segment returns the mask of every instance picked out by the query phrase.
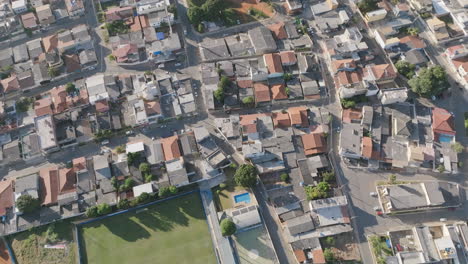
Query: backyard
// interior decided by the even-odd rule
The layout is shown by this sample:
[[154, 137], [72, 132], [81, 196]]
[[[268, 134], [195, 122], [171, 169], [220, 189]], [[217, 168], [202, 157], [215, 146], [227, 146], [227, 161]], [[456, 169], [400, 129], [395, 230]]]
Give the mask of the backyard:
[[116, 263], [215, 263], [216, 261], [209, 231], [199, 194], [195, 192], [184, 196], [150, 206], [144, 209], [135, 210], [81, 226], [80, 234], [82, 239], [82, 257], [83, 263], [97, 263], [101, 264]]
[[235, 173], [236, 169], [232, 168], [226, 168], [224, 172], [225, 172], [227, 179], [225, 183], [225, 186], [221, 185], [219, 187], [213, 188], [214, 196], [213, 195], [216, 205], [218, 211], [223, 211], [230, 208], [233, 208], [234, 206], [232, 195], [239, 192], [246, 190], [244, 187], [236, 185], [233, 178]]
[[[73, 237], [73, 227], [71, 221], [73, 220], [64, 220], [62, 221], [32, 229], [31, 230], [15, 234], [9, 238], [12, 249], [18, 263], [25, 264], [47, 263], [48, 264], [69, 264], [76, 263], [76, 246]], [[50, 246], [54, 246], [54, 248], [50, 248]]]
[[382, 236], [374, 235], [368, 237], [369, 244], [377, 264], [384, 264], [385, 262], [386, 257], [389, 256], [393, 255], [393, 253], [391, 249], [387, 243], [388, 237], [386, 236]]

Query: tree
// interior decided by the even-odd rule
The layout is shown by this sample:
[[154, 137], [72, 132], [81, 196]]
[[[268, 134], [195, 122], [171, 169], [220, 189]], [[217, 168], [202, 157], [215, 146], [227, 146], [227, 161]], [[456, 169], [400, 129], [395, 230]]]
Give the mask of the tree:
[[285, 73], [283, 76], [284, 81], [286, 81], [286, 82], [291, 80], [293, 77], [294, 76], [290, 73]]
[[45, 235], [47, 243], [54, 243], [58, 241], [58, 234], [55, 229], [55, 223], [52, 223], [51, 225], [50, 223], [46, 231], [46, 235]]
[[256, 184], [257, 180], [257, 171], [255, 167], [255, 166], [248, 164], [242, 164], [236, 171], [235, 175], [234, 176], [234, 180], [236, 184], [244, 187], [252, 187]]
[[66, 92], [69, 94], [71, 94], [75, 92], [76, 90], [76, 88], [74, 84], [70, 82], [66, 84]]
[[155, 175], [154, 175], [150, 173], [146, 173], [145, 172], [144, 177], [145, 182], [150, 182], [154, 180], [155, 179]]
[[148, 202], [150, 198], [150, 195], [148, 193], [144, 192], [140, 194], [137, 198], [138, 203], [140, 204]]
[[242, 99], [243, 104], [250, 105], [254, 103], [255, 101], [253, 96], [248, 96]]
[[16, 102], [16, 110], [20, 112], [26, 112], [30, 109], [29, 108], [33, 101], [33, 98], [29, 98], [25, 97], [20, 99]]
[[116, 147], [116, 151], [118, 154], [125, 153], [126, 150], [124, 145], [121, 145]]
[[289, 181], [289, 175], [286, 173], [282, 173], [280, 176], [281, 180], [286, 183], [290, 182]]
[[58, 76], [59, 72], [58, 69], [57, 69], [54, 67], [49, 67], [48, 70], [48, 74], [50, 77], [54, 77]]
[[120, 192], [124, 192], [129, 190], [134, 186], [135, 182], [132, 178], [128, 178], [126, 179], [125, 179], [124, 183], [120, 186], [119, 190]]
[[193, 25], [200, 25], [201, 23], [204, 19], [204, 12], [202, 8], [197, 6], [190, 6], [187, 12], [187, 16], [190, 21]]
[[98, 211], [96, 206], [90, 206], [92, 207], [88, 207], [85, 213], [86, 216], [90, 218], [97, 217], [98, 215]]
[[17, 199], [16, 204], [16, 206], [19, 211], [23, 213], [30, 213], [35, 211], [39, 209], [40, 207], [40, 203], [39, 199], [34, 198], [30, 195], [28, 194], [24, 194], [26, 195], [22, 195]]
[[169, 187], [169, 191], [172, 195], [177, 194], [178, 190], [176, 186], [172, 185]]
[[204, 14], [204, 18], [209, 21], [215, 21], [219, 19], [221, 15], [221, 13], [225, 8], [225, 4], [224, 6], [223, 0], [207, 0], [202, 6], [202, 7]]
[[452, 150], [456, 152], [456, 153], [460, 153], [463, 152], [464, 148], [464, 147], [461, 143], [457, 142], [453, 143], [451, 146]]
[[325, 240], [326, 244], [331, 246], [335, 245], [335, 241], [334, 237], [330, 236], [328, 237], [326, 237]]
[[356, 106], [356, 102], [351, 99], [342, 98], [341, 101], [341, 105], [342, 103], [343, 108], [347, 109], [350, 108], [354, 108]]
[[335, 261], [335, 257], [333, 252], [330, 248], [326, 248], [323, 252], [325, 259], [327, 263], [333, 263]]
[[33, 31], [29, 28], [24, 28], [24, 31], [28, 37], [31, 37], [33, 35]]
[[127, 199], [123, 199], [119, 201], [117, 205], [117, 208], [120, 209], [126, 209], [130, 208], [130, 201]]
[[419, 33], [420, 32], [418, 28], [414, 27], [410, 27], [408, 28], [407, 29], [407, 33], [412, 36], [417, 36]]
[[409, 62], [401, 60], [399, 60], [395, 65], [396, 68], [398, 72], [399, 73], [409, 79], [411, 79], [415, 74], [415, 70], [416, 66], [414, 64], [410, 64]]
[[144, 162], [140, 164], [139, 167], [139, 171], [143, 174], [151, 173], [150, 172], [150, 165], [148, 163]]
[[112, 212], [112, 208], [106, 203], [102, 203], [98, 205], [97, 206], [97, 211], [98, 215], [104, 215], [108, 214]]
[[173, 14], [175, 19], [177, 19], [178, 16], [177, 7], [175, 4], [172, 4], [167, 7], [168, 12]]
[[161, 188], [160, 188], [158, 193], [161, 198], [162, 198], [166, 197], [170, 195], [170, 192], [169, 187], [163, 187]]
[[197, 24], [199, 25], [196, 27], [198, 32], [201, 33], [203, 33], [204, 29], [204, 28], [203, 24], [199, 23], [201, 24]]
[[442, 164], [440, 164], [437, 168], [437, 169], [439, 172], [440, 173], [444, 173], [445, 171], [445, 166]]
[[227, 218], [226, 218], [222, 220], [220, 224], [221, 231], [223, 236], [229, 236], [233, 235], [236, 231], [236, 226], [232, 220]]
[[111, 184], [115, 190], [119, 190], [119, 183], [116, 177], [114, 176], [112, 176], [110, 182]]
[[325, 172], [322, 174], [323, 180], [329, 183], [334, 181], [335, 179], [335, 174], [332, 170], [331, 172]]
[[361, 0], [357, 5], [360, 10], [363, 14], [364, 15], [367, 13], [377, 9], [378, 8], [377, 1], [371, 0]]
[[397, 180], [397, 178], [395, 174], [391, 174], [390, 176], [389, 174], [388, 183], [394, 185], [392, 184], [396, 184]]
[[140, 156], [140, 153], [139, 152], [135, 152], [133, 153], [128, 153], [127, 156], [127, 161], [129, 165], [135, 165], [135, 163], [139, 160]]
[[305, 189], [306, 194], [308, 199], [311, 200], [321, 199], [326, 198], [328, 197], [328, 193], [330, 189], [330, 185], [326, 182], [321, 182], [316, 186], [306, 186]]
[[434, 96], [439, 94], [449, 86], [445, 70], [441, 66], [437, 65], [432, 67], [422, 69], [418, 74], [418, 76], [414, 76], [408, 83], [412, 90], [414, 92], [421, 96], [425, 97], [429, 97]]

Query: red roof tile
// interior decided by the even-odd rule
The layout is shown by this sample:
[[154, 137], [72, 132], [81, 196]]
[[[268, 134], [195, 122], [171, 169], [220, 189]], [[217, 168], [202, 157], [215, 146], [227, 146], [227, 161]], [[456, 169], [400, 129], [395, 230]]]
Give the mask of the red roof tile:
[[324, 264], [326, 263], [324, 255], [322, 249], [316, 249], [312, 251], [312, 255], [313, 261], [314, 264]]
[[362, 118], [362, 115], [361, 110], [357, 109], [344, 109], [342, 115], [343, 122], [348, 123], [356, 122], [357, 120], [359, 123]]
[[243, 126], [242, 129], [243, 133], [245, 134], [256, 133], [258, 132], [256, 123], [251, 123], [253, 124], [248, 124]]
[[52, 204], [57, 202], [58, 195], [59, 191], [59, 180], [58, 169], [55, 165], [54, 167], [42, 168], [39, 172], [41, 183], [42, 188], [41, 189], [41, 205], [47, 205]]
[[301, 137], [303, 144], [305, 155], [312, 155], [322, 153], [326, 151], [326, 143], [323, 134], [303, 134], [305, 135], [301, 135]]
[[363, 137], [362, 140], [362, 156], [367, 158], [371, 158], [372, 156], [372, 139], [369, 137]]
[[81, 69], [81, 64], [80, 64], [78, 55], [74, 54], [69, 54], [71, 55], [64, 55], [64, 59], [67, 73], [70, 73], [75, 72]]
[[73, 169], [74, 168], [63, 168], [59, 170], [59, 194], [68, 192], [76, 190], [75, 189], [74, 185], [76, 184], [76, 175]]
[[253, 81], [251, 80], [238, 80], [237, 82], [237, 86], [240, 88], [252, 88], [253, 86]]
[[276, 112], [272, 114], [273, 123], [275, 128], [279, 127], [283, 128], [290, 127], [291, 125], [291, 121], [288, 113]]
[[307, 260], [304, 250], [303, 250], [298, 249], [294, 250], [294, 252], [296, 259], [298, 263], [301, 263]]
[[288, 37], [287, 33], [284, 26], [286, 25], [282, 22], [281, 22], [269, 26], [269, 28], [277, 39], [287, 39]]
[[423, 40], [416, 36], [406, 36], [400, 39], [400, 43], [406, 44], [407, 45], [412, 48], [417, 49], [422, 49], [426, 47], [426, 46]]
[[291, 125], [299, 125], [303, 127], [305, 127], [309, 126], [309, 124], [307, 116], [307, 107], [292, 107], [288, 109], [289, 115], [290, 115]]
[[0, 216], [2, 216], [6, 215], [6, 213], [7, 209], [13, 207], [14, 203], [13, 185], [13, 181], [10, 179], [5, 179], [7, 180], [0, 181]]
[[161, 114], [161, 107], [159, 102], [155, 101], [146, 101], [145, 104], [145, 108], [146, 112], [148, 115]]
[[73, 168], [75, 172], [75, 173], [81, 170], [87, 169], [86, 160], [86, 158], [84, 157], [79, 157], [81, 158], [76, 158], [72, 160]]
[[433, 125], [432, 123], [434, 133], [442, 134], [455, 135], [454, 122], [453, 117], [447, 110], [440, 108], [434, 108], [432, 112]]
[[283, 65], [293, 65], [297, 63], [297, 59], [294, 51], [281, 51], [280, 53], [281, 61]]
[[37, 23], [37, 19], [34, 13], [31, 12], [21, 15], [22, 23], [23, 21], [23, 26], [26, 28], [31, 28], [29, 29], [36, 28], [38, 24]]
[[277, 84], [271, 86], [271, 92], [273, 100], [278, 100], [287, 99], [288, 97], [284, 84]]
[[132, 54], [136, 54], [138, 51], [138, 47], [134, 44], [126, 44], [119, 47], [112, 52], [113, 55], [117, 58], [117, 62], [123, 62], [127, 60], [128, 55]]
[[270, 54], [265, 54], [263, 55], [266, 67], [267, 67], [270, 74], [273, 73], [283, 73], [283, 70], [281, 62], [281, 58], [279, 54], [277, 53], [268, 53]]
[[105, 100], [96, 101], [95, 104], [96, 110], [97, 112], [101, 112], [101, 113], [109, 111], [110, 108], [109, 107], [108, 101], [104, 99]]
[[271, 101], [270, 91], [268, 85], [264, 83], [258, 82], [259, 83], [254, 83], [254, 90], [256, 102], [267, 102]]
[[378, 80], [390, 78], [396, 78], [397, 74], [394, 68], [391, 64], [381, 64], [377, 65], [374, 65], [366, 67], [372, 72], [374, 77], [375, 77], [375, 80]]
[[40, 116], [49, 114], [51, 115], [53, 114], [52, 105], [52, 101], [50, 97], [46, 97], [48, 98], [45, 98], [35, 101], [34, 105], [34, 109], [36, 114], [36, 116]]
[[239, 121], [240, 125], [244, 126], [248, 124], [252, 124], [252, 123], [256, 122], [257, 118], [260, 117], [267, 116], [271, 116], [271, 113], [258, 113], [258, 114], [240, 115], [239, 117]]
[[178, 142], [178, 137], [175, 135], [170, 137], [164, 138], [161, 139], [161, 143], [163, 148], [164, 156], [166, 161], [174, 160], [175, 159], [181, 157], [181, 155]]
[[3, 88], [3, 92], [6, 93], [13, 91], [19, 90], [20, 88], [19, 82], [16, 76], [17, 75], [13, 75], [9, 77], [0, 81], [1, 84]]

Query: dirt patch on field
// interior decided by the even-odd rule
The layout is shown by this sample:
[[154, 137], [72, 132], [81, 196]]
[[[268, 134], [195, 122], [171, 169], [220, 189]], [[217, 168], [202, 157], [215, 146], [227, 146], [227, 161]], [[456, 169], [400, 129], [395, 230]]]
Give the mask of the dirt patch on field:
[[258, 3], [254, 0], [244, 0], [246, 1], [238, 0], [227, 0], [227, 1], [230, 5], [230, 7], [241, 13], [246, 14], [248, 15], [248, 11], [250, 8], [254, 8], [266, 14], [267, 16], [272, 17], [274, 13], [272, 8], [268, 3], [262, 2]]

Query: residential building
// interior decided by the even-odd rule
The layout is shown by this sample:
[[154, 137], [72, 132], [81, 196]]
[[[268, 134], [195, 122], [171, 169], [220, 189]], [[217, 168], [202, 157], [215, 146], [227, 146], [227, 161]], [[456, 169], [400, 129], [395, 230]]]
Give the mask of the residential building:
[[14, 47], [13, 48], [13, 52], [15, 63], [17, 63], [26, 62], [28, 59], [29, 61], [29, 55], [28, 51], [27, 46], [26, 44], [21, 44]]
[[34, 118], [34, 120], [36, 131], [39, 137], [39, 143], [42, 151], [47, 154], [58, 150], [59, 148], [55, 132], [55, 124], [52, 115], [46, 114], [47, 115], [38, 116]]
[[36, 13], [39, 23], [44, 26], [47, 26], [55, 22], [55, 18], [50, 7], [50, 4], [46, 4], [38, 7], [36, 7]]
[[108, 8], [106, 12], [105, 11], [106, 22], [111, 22], [125, 19], [133, 16], [133, 7], [129, 6], [125, 7], [112, 7]]
[[126, 44], [120, 46], [111, 53], [116, 57], [116, 61], [119, 63], [131, 63], [135, 62], [139, 60], [138, 49], [136, 45], [132, 44]]
[[368, 22], [373, 22], [377, 21], [382, 20], [386, 17], [387, 13], [388, 12], [384, 9], [376, 9], [378, 10], [371, 11], [366, 13], [365, 17]]
[[13, 57], [13, 53], [12, 49], [8, 47], [9, 48], [7, 48], [0, 50], [0, 67], [4, 67], [9, 66], [14, 64]]
[[448, 31], [446, 27], [445, 22], [436, 17], [429, 19], [426, 21], [429, 27], [433, 34], [435, 39], [439, 42], [447, 40], [450, 38]]
[[322, 153], [326, 152], [327, 148], [325, 139], [323, 135], [324, 134], [313, 133], [315, 134], [305, 134], [301, 135], [302, 142], [304, 150], [305, 155], [308, 156]]
[[11, 75], [11, 76], [2, 80], [0, 80], [0, 83], [3, 89], [2, 91], [3, 93], [7, 93], [21, 90], [21, 86], [20, 85], [18, 79], [16, 75]]
[[21, 15], [21, 18], [24, 29], [25, 28], [33, 30], [37, 28], [38, 27], [36, 15], [32, 12], [28, 12], [28, 13]]
[[73, 17], [74, 16], [79, 16], [84, 15], [85, 11], [83, 0], [65, 0], [65, 4], [69, 15]]
[[455, 135], [456, 133], [454, 123], [454, 119], [451, 113], [446, 110], [442, 108], [434, 108], [432, 111], [432, 124], [433, 136], [434, 140], [441, 142], [453, 142], [455, 139]]
[[[36, 172], [35, 174], [32, 174], [16, 178], [14, 182], [14, 190], [15, 204], [19, 197], [23, 195], [29, 195], [35, 199], [39, 199], [39, 176]], [[18, 210], [18, 208], [15, 208], [15, 212], [17, 215], [21, 215], [23, 213]]]
[[44, 51], [42, 47], [42, 42], [40, 38], [33, 40], [27, 42], [26, 44], [29, 51], [29, 55], [32, 60], [39, 58], [40, 54], [42, 54]]
[[268, 76], [269, 78], [273, 78], [280, 77], [284, 74], [281, 61], [281, 57], [280, 54], [276, 53], [270, 53], [268, 54], [264, 54], [263, 56], [264, 64], [267, 66], [269, 75]]
[[260, 26], [255, 28], [248, 31], [248, 34], [251, 42], [255, 50], [256, 55], [257, 54], [262, 54], [276, 51], [277, 47], [276, 43], [272, 35], [271, 31], [267, 28], [263, 26]]
[[12, 1], [11, 4], [12, 10], [13, 10], [15, 14], [20, 14], [26, 12], [28, 9], [26, 0], [15, 0], [17, 1]]
[[163, 138], [160, 140], [162, 145], [165, 161], [171, 161], [179, 158], [182, 156], [180, 150], [178, 139], [178, 136], [174, 135], [174, 136]]
[[13, 180], [9, 179], [0, 182], [0, 216], [4, 217], [14, 206], [14, 195], [13, 188], [14, 184]]

